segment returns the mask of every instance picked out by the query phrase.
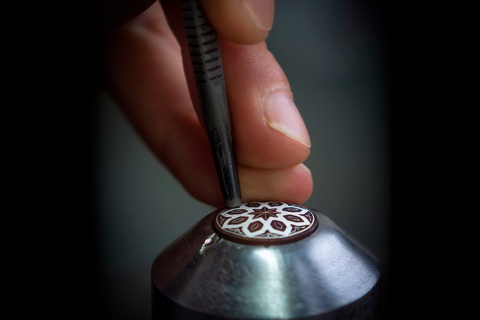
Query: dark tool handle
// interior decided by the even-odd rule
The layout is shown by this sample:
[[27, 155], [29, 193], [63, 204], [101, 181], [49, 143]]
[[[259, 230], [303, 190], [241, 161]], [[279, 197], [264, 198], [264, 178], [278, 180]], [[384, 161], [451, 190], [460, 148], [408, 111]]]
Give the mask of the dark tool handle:
[[208, 135], [223, 196], [227, 207], [236, 207], [242, 203], [237, 169], [232, 140], [232, 134], [229, 108], [220, 50], [218, 45], [216, 32], [210, 24], [196, 0], [182, 0], [182, 9], [186, 35], [201, 107], [203, 115], [203, 119]]

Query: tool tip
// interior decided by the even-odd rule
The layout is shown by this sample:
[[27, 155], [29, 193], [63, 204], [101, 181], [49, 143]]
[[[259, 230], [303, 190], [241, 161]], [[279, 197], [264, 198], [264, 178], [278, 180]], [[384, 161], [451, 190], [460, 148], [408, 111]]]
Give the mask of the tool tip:
[[237, 207], [241, 205], [243, 202], [241, 198], [234, 198], [236, 199], [226, 200], [225, 201], [226, 207], [231, 208]]

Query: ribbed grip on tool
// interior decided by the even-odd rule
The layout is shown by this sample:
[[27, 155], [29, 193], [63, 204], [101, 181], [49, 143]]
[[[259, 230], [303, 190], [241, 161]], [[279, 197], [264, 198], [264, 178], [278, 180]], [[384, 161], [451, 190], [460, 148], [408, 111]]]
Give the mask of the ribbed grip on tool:
[[216, 32], [210, 24], [196, 1], [190, 0], [182, 1], [182, 6], [186, 35], [188, 42], [190, 53], [196, 81], [201, 82], [213, 81], [223, 77], [223, 71], [221, 61], [220, 52], [217, 41]]
[[204, 123], [207, 131], [221, 189], [227, 207], [234, 207], [242, 204], [237, 169], [232, 142], [232, 134], [228, 101], [225, 81], [223, 71], [221, 55], [217, 39], [216, 32], [210, 24], [196, 0], [182, 0], [182, 13], [184, 20], [185, 30], [197, 88], [199, 101], [202, 109]]

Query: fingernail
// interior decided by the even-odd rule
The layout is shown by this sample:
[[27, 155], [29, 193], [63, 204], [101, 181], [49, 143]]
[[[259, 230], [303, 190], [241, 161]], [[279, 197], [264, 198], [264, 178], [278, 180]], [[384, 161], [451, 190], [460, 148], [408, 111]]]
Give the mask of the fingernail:
[[277, 91], [267, 98], [265, 103], [264, 110], [268, 125], [272, 128], [299, 142], [309, 148], [311, 147], [311, 142], [304, 122], [291, 96], [287, 92], [281, 91]]
[[251, 16], [253, 21], [257, 27], [263, 31], [267, 32], [271, 30], [273, 24], [274, 14], [274, 0], [244, 0], [243, 4], [247, 11]]

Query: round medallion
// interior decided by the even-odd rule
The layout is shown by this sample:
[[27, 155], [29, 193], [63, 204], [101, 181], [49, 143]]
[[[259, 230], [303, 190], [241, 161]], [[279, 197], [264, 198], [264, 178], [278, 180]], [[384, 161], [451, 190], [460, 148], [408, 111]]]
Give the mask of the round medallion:
[[250, 244], [278, 244], [296, 241], [305, 237], [312, 233], [316, 229], [318, 222], [313, 212], [303, 206], [282, 202], [248, 202], [236, 207], [221, 210], [214, 219], [214, 227], [221, 235], [230, 240]]

